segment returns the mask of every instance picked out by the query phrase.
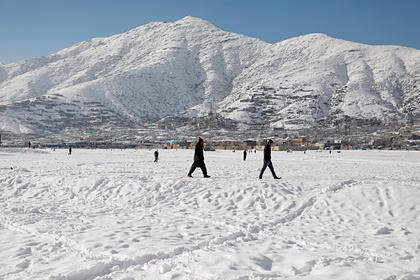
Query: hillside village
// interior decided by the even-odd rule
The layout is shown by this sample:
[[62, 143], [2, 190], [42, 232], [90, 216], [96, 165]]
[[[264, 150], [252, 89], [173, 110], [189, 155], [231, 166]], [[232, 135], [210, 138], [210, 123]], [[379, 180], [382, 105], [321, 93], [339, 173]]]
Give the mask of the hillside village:
[[254, 129], [238, 130], [233, 122], [227, 122], [227, 126], [219, 126], [224, 123], [222, 117], [214, 115], [214, 116], [198, 118], [193, 121], [185, 118], [167, 118], [158, 124], [151, 125], [143, 129], [130, 129], [124, 128], [120, 130], [113, 129], [112, 133], [106, 130], [88, 130], [76, 135], [70, 128], [62, 135], [50, 135], [46, 136], [30, 135], [17, 135], [5, 133], [0, 134], [0, 146], [26, 146], [29, 140], [38, 148], [64, 148], [70, 146], [84, 148], [126, 148], [167, 149], [186, 149], [193, 148], [198, 137], [203, 137], [209, 150], [215, 149], [224, 150], [262, 149], [267, 139], [274, 139], [273, 149], [287, 151], [324, 150], [380, 149], [395, 149], [420, 150], [420, 124], [412, 125], [399, 128], [385, 128], [368, 131], [348, 130], [342, 131], [337, 128], [318, 128], [295, 131], [265, 128], [258, 130]]

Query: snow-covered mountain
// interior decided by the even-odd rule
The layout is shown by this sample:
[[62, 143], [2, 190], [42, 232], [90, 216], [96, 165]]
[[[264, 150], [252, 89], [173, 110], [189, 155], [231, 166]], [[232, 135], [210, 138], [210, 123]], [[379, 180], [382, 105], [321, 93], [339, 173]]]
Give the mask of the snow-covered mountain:
[[199, 18], [187, 17], [175, 22], [154, 22], [111, 37], [88, 40], [45, 57], [26, 60], [10, 64], [0, 64], [0, 129], [17, 133], [38, 133], [59, 132], [67, 128], [108, 127], [138, 127], [145, 123], [154, 122], [166, 116], [198, 116], [209, 113], [210, 108], [224, 117], [238, 121], [243, 128], [264, 124], [272, 127], [299, 128], [344, 121], [385, 123], [418, 120], [420, 113], [420, 51], [399, 46], [372, 46], [340, 40], [321, 34], [310, 34], [272, 44], [253, 38], [224, 31], [212, 24]]

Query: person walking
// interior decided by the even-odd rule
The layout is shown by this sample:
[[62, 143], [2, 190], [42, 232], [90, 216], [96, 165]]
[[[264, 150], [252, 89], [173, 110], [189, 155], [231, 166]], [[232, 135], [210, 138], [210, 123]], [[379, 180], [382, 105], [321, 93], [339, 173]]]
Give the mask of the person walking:
[[72, 153], [72, 148], [73, 147], [69, 146], [68, 153], [68, 155], [71, 155]]
[[159, 153], [158, 150], [155, 150], [154, 155], [154, 162], [158, 162]]
[[278, 177], [275, 172], [272, 164], [271, 157], [271, 146], [273, 143], [274, 142], [270, 139], [269, 139], [264, 149], [264, 153], [263, 166], [259, 175], [259, 179], [262, 179], [263, 174], [268, 166], [275, 180], [276, 179], [281, 179], [281, 177]]
[[201, 170], [202, 170], [204, 178], [208, 178], [210, 177], [207, 173], [206, 165], [205, 165], [203, 152], [204, 148], [204, 141], [200, 136], [197, 143], [196, 143], [194, 156], [194, 160], [192, 165], [188, 173], [188, 177], [192, 177], [192, 174], [198, 166]]
[[247, 152], [246, 148], [243, 152], [243, 160], [245, 161], [247, 156]]

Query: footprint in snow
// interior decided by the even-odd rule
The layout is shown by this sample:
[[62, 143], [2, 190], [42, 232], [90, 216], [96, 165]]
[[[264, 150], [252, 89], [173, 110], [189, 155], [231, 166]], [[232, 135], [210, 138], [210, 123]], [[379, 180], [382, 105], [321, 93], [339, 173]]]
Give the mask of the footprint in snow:
[[394, 230], [386, 227], [381, 227], [383, 228], [378, 229], [375, 234], [376, 235], [387, 235], [392, 233], [393, 231]]
[[263, 255], [256, 257], [252, 258], [253, 262], [259, 266], [263, 269], [269, 271], [272, 269], [273, 261], [269, 258]]
[[16, 265], [16, 267], [22, 270], [24, 270], [28, 268], [30, 264], [30, 261], [28, 260], [24, 260], [24, 261]]
[[32, 251], [33, 250], [29, 247], [25, 247], [27, 248], [20, 248], [16, 254], [16, 256], [20, 257], [23, 256], [31, 255]]

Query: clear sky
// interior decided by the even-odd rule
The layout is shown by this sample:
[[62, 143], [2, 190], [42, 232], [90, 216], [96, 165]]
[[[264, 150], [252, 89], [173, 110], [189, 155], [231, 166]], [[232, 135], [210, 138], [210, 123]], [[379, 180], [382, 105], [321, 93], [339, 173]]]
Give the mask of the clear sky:
[[338, 38], [370, 44], [390, 44], [407, 46], [420, 49], [420, 0], [253, 0], [140, 0], [0, 0], [0, 62], [6, 63], [21, 59], [45, 55], [84, 40], [96, 37], [103, 37], [123, 32], [151, 21], [173, 21], [188, 15], [199, 17], [210, 21], [225, 30], [259, 38], [268, 42], [275, 42], [295, 36], [308, 33], [319, 32]]

